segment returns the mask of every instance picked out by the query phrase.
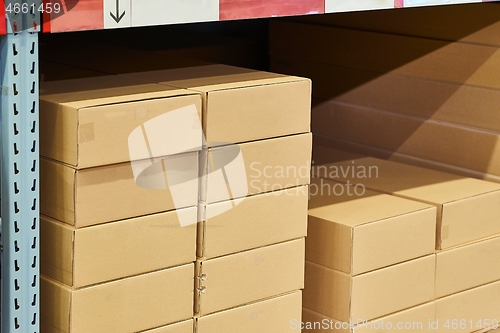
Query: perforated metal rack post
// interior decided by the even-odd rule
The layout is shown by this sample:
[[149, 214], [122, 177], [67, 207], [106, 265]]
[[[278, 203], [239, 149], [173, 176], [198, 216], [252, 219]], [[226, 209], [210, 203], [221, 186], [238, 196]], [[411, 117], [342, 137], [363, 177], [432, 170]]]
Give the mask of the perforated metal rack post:
[[1, 274], [1, 333], [21, 332], [26, 333], [39, 332], [39, 194], [38, 103], [38, 32], [40, 23], [38, 11], [40, 1], [6, 1], [7, 8], [14, 9], [7, 16], [7, 35], [0, 37], [1, 123], [0, 143], [1, 151]]

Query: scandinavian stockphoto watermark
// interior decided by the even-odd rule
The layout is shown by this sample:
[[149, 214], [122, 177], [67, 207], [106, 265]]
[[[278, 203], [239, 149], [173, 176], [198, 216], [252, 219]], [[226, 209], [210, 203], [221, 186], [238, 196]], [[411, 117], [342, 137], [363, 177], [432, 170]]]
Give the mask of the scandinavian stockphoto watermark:
[[[311, 196], [321, 195], [340, 196], [362, 196], [366, 192], [362, 180], [368, 178], [378, 178], [378, 166], [356, 165], [355, 161], [348, 165], [315, 165], [308, 160], [300, 165], [267, 165], [257, 161], [249, 162], [248, 176], [240, 145], [220, 142], [210, 144], [216, 148], [209, 148], [205, 139], [198, 111], [195, 105], [190, 105], [158, 115], [144, 122], [130, 133], [128, 139], [129, 155], [135, 182], [140, 187], [153, 190], [169, 190], [181, 225], [186, 226], [221, 214], [240, 204], [249, 193], [249, 186], [253, 193], [264, 193], [271, 192], [275, 195], [290, 195], [290, 192], [280, 190], [304, 185], [304, 179], [320, 178], [319, 182], [313, 182], [308, 188], [302, 187]], [[203, 207], [195, 218], [192, 212], [181, 208], [194, 206]], [[350, 179], [342, 182], [327, 182], [323, 178], [335, 180]]]
[[[314, 165], [314, 162], [306, 161], [300, 165], [289, 165], [285, 166], [281, 165], [264, 165], [257, 161], [250, 163], [248, 174], [250, 189], [256, 192], [267, 192], [272, 191], [277, 195], [281, 194], [280, 190], [301, 185], [300, 180], [308, 178], [309, 173], [312, 178], [316, 178], [319, 180], [309, 185], [309, 196], [340, 196], [344, 195], [351, 196], [364, 196], [366, 189], [363, 180], [370, 178], [378, 178], [379, 174], [378, 166], [371, 166], [359, 165], [353, 160], [347, 165]], [[323, 179], [327, 179], [339, 181], [344, 180], [341, 182], [330, 182]], [[288, 183], [280, 180], [288, 180]]]
[[[227, 143], [215, 143], [220, 147], [209, 153], [203, 132], [199, 115], [195, 105], [191, 105], [167, 112], [148, 120], [133, 130], [128, 137], [129, 156], [135, 181], [137, 185], [143, 188], [161, 190], [169, 189], [181, 226], [196, 224], [199, 220], [219, 215], [241, 203], [248, 194], [248, 189], [246, 171], [242, 154], [238, 145]], [[201, 203], [205, 205], [214, 202], [223, 202], [210, 209], [204, 209], [201, 217], [193, 218], [192, 214], [179, 208], [195, 206]]]

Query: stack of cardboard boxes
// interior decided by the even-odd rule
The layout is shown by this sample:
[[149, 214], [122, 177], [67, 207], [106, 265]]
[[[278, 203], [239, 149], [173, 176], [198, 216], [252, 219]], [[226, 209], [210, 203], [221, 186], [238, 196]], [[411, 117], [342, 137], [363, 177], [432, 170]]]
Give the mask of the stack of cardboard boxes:
[[[316, 178], [312, 181], [308, 235], [306, 246], [306, 286], [304, 290], [304, 322], [315, 322], [311, 318], [318, 313], [334, 319], [338, 326], [342, 323], [359, 323], [368, 321], [432, 301], [434, 296], [434, 280], [435, 270], [434, 249], [436, 208], [429, 205], [370, 191], [364, 191], [361, 196], [354, 194], [349, 195], [345, 184]], [[414, 308], [415, 313], [432, 312], [432, 305], [424, 308]]]
[[223, 327], [241, 326], [240, 332], [288, 332], [290, 319], [300, 320], [304, 269], [304, 238], [306, 234], [308, 189], [311, 157], [310, 108], [310, 81], [306, 79], [216, 65], [205, 67], [46, 83], [41, 94], [42, 204], [42, 284], [44, 332], [137, 332], [155, 328], [154, 332], [218, 332]]
[[[310, 80], [220, 65], [213, 65], [183, 69], [136, 73], [129, 76], [151, 82], [175, 86], [201, 92], [203, 99], [203, 128], [206, 139], [204, 153], [206, 162], [202, 171], [201, 194], [199, 212], [195, 308], [197, 332], [204, 333], [218, 332], [225, 324], [237, 323], [240, 332], [283, 332], [289, 330], [289, 320], [300, 318], [301, 292], [303, 285], [304, 255], [304, 238], [306, 234], [308, 190], [312, 137], [309, 132], [310, 104]], [[217, 184], [224, 179], [228, 179], [228, 187], [222, 190]], [[238, 183], [238, 179], [244, 179], [244, 183]]]
[[362, 13], [349, 13], [290, 21], [272, 21], [270, 27], [272, 71], [311, 77], [314, 83], [314, 105], [312, 119], [313, 132], [336, 147], [456, 173], [500, 182], [500, 121], [498, 107], [500, 81], [497, 74], [500, 64], [500, 7], [493, 2], [436, 8], [418, 8]]
[[[365, 329], [387, 331], [392, 329], [440, 332], [452, 331], [471, 332], [498, 327], [500, 308], [498, 297], [500, 290], [500, 271], [496, 264], [500, 258], [500, 185], [493, 183], [317, 146], [314, 155], [314, 179], [311, 186], [308, 235], [306, 250], [306, 286], [304, 290], [304, 321], [312, 323], [331, 318], [334, 322], [361, 323], [358, 327], [337, 325], [346, 331]], [[406, 318], [408, 327], [396, 327], [402, 318]], [[322, 331], [318, 325], [315, 331]]]
[[[43, 86], [41, 92], [41, 172], [41, 286], [42, 316], [41, 323], [43, 332], [94, 332], [139, 331], [192, 319], [194, 273], [196, 252], [197, 187], [189, 183], [184, 199], [176, 200], [169, 188], [161, 163], [149, 170], [149, 176], [159, 181], [157, 190], [138, 186], [141, 177], [135, 178], [131, 165], [128, 138], [133, 131], [166, 112], [188, 107], [196, 118], [201, 111], [201, 96], [190, 91], [115, 77], [96, 78], [55, 82]], [[189, 162], [183, 172], [196, 178], [198, 173], [197, 154], [185, 153]], [[152, 158], [163, 160], [168, 151], [151, 150]], [[181, 228], [181, 217], [189, 219], [193, 225]], [[150, 147], [155, 147], [155, 142], [150, 142]], [[193, 326], [189, 322], [182, 325]]]

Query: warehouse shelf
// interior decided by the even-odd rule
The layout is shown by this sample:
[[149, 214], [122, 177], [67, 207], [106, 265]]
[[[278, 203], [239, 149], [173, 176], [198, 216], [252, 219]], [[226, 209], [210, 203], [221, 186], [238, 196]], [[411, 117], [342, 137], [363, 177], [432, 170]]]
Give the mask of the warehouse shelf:
[[[298, 15], [332, 13], [339, 12], [399, 8], [484, 2], [480, 0], [362, 0], [358, 1], [342, 0], [254, 0], [250, 1], [218, 0], [195, 0], [191, 1], [175, 0], [168, 1], [144, 0], [66, 0], [59, 1], [45, 0], [42, 6], [36, 6], [38, 12], [42, 12], [44, 20], [42, 32], [61, 32], [135, 27], [174, 24], [201, 22], [213, 22], [218, 21]], [[32, 2], [24, 2], [30, 5], [23, 7], [12, 2], [12, 6], [6, 3], [7, 10], [11, 13], [31, 7]], [[0, 33], [5, 33], [5, 29], [0, 25]]]
[[[0, 15], [6, 16], [6, 20], [0, 20], [0, 57], [2, 66], [0, 70], [1, 90], [1, 217], [1, 331], [6, 333], [17, 332], [39, 332], [39, 233], [38, 126], [38, 32], [47, 33], [124, 28], [202, 22], [207, 22], [353, 11], [483, 2], [479, 0], [342, 0], [256, 0], [252, 1], [216, 0], [174, 0], [168, 1], [142, 0], [64, 0], [56, 2], [36, 0], [9, 0], [0, 2]], [[43, 13], [43, 24], [39, 17]]]

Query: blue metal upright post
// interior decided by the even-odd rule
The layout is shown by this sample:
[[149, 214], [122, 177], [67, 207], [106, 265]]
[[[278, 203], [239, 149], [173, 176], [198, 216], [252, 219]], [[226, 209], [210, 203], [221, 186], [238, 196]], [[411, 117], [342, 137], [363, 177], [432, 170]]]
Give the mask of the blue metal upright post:
[[1, 168], [1, 310], [1, 333], [21, 332], [26, 333], [38, 333], [40, 325], [39, 310], [39, 179], [38, 108], [38, 32], [40, 23], [38, 10], [40, 2], [24, 1], [6, 1], [6, 6], [11, 9], [7, 13], [7, 35], [0, 38], [1, 124], [0, 128]]

